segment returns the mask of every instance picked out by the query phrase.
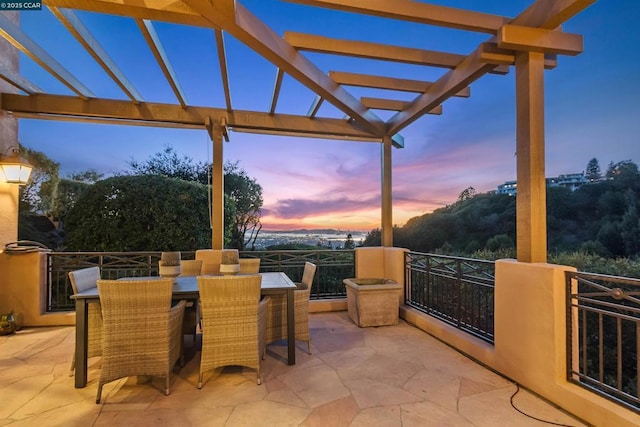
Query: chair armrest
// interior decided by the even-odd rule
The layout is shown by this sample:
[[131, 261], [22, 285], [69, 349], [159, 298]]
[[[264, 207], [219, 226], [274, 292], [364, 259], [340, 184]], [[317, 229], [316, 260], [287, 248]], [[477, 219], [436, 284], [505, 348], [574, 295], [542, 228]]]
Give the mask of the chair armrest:
[[171, 325], [177, 324], [181, 325], [182, 323], [181, 318], [182, 320], [184, 316], [184, 312], [186, 305], [186, 301], [182, 299], [179, 303], [172, 307], [170, 311], [169, 320]]

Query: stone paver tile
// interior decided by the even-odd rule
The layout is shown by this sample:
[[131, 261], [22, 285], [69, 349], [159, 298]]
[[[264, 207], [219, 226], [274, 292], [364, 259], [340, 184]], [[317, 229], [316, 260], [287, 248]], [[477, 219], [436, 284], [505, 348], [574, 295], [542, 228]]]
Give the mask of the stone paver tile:
[[0, 402], [3, 402], [0, 406], [0, 419], [13, 418], [15, 413], [19, 411], [22, 407], [35, 398], [53, 382], [53, 375], [39, 375], [37, 376], [25, 376], [23, 380], [16, 381], [0, 389]]
[[324, 365], [320, 366], [316, 366], [304, 371], [296, 371], [282, 375], [279, 378], [288, 388], [296, 393], [305, 403], [310, 408], [314, 408], [332, 401], [338, 399], [349, 396], [349, 391], [343, 384], [334, 370]]
[[404, 390], [422, 398], [422, 399], [430, 401], [450, 410], [456, 411], [457, 409], [460, 385], [460, 378], [447, 372], [443, 372], [435, 370], [423, 370], [408, 381], [404, 386]]
[[350, 427], [402, 427], [401, 410], [400, 406], [386, 406], [380, 407], [370, 408], [360, 411], [351, 424]]
[[224, 373], [216, 377], [212, 378], [203, 384], [203, 388], [199, 389], [195, 386], [183, 388], [174, 392], [169, 396], [158, 396], [153, 402], [150, 407], [155, 409], [164, 408], [194, 407], [204, 406], [209, 407], [231, 406], [261, 400], [267, 396], [268, 392], [265, 385], [257, 385], [254, 377], [249, 379], [241, 374]]
[[335, 427], [350, 426], [351, 420], [358, 414], [359, 409], [354, 399], [350, 396], [319, 406], [313, 409], [302, 425], [305, 427], [324, 427], [328, 426]]
[[224, 426], [226, 427], [252, 427], [256, 426], [267, 427], [276, 427], [299, 426], [308, 415], [309, 409], [286, 405], [276, 402], [262, 401], [236, 405]]
[[[540, 421], [523, 415], [510, 405], [510, 398], [517, 388], [513, 386], [509, 388], [503, 388], [487, 392], [464, 397], [459, 400], [459, 412], [476, 426], [481, 427], [490, 427], [498, 425], [507, 425], [515, 427], [536, 427], [544, 424]], [[521, 410], [531, 416], [552, 422], [577, 426], [583, 425], [565, 414], [560, 410], [550, 405], [529, 393], [521, 390], [514, 399], [514, 404]]]
[[339, 330], [323, 329], [315, 333], [312, 338], [314, 348], [320, 353], [322, 353], [348, 350], [354, 348], [360, 348], [365, 347], [364, 332], [360, 330]]
[[[476, 427], [469, 421], [455, 411], [443, 407], [435, 403], [429, 401], [425, 402], [401, 405], [402, 413], [402, 427]], [[503, 426], [513, 427], [510, 423]], [[500, 426], [500, 423], [493, 426]]]
[[117, 427], [121, 426], [126, 427], [132, 426], [139, 427], [155, 427], [159, 426], [168, 427], [194, 427], [198, 426], [217, 427], [225, 426], [233, 407], [218, 407], [214, 408], [200, 407], [190, 407], [182, 409], [171, 409], [165, 408], [134, 412], [107, 412], [101, 413], [93, 427]]
[[401, 404], [421, 401], [421, 398], [400, 388], [392, 386], [387, 384], [365, 379], [353, 380], [344, 381], [344, 384], [350, 389], [353, 396], [359, 407], [362, 409], [378, 406], [391, 405], [397, 405]]
[[272, 378], [264, 384], [269, 392], [265, 399], [290, 405], [304, 407], [306, 408], [306, 404], [299, 397], [296, 393], [291, 390], [278, 378]]
[[374, 350], [366, 347], [362, 348], [355, 348], [344, 351], [339, 351], [322, 353], [317, 357], [320, 359], [327, 365], [334, 369], [347, 368], [345, 369], [355, 368], [367, 362], [370, 358], [376, 354]]
[[[95, 399], [87, 402], [80, 402], [41, 412], [26, 418], [18, 420], [10, 424], [13, 427], [55, 426], [74, 427], [80, 427], [93, 426], [101, 411], [101, 406], [95, 404]], [[1, 421], [0, 425], [3, 425]]]
[[423, 364], [410, 360], [404, 360], [385, 355], [375, 354], [357, 366], [350, 368], [338, 368], [338, 375], [344, 380], [367, 379], [389, 384], [397, 387], [401, 387], [412, 377], [419, 372], [423, 370]]

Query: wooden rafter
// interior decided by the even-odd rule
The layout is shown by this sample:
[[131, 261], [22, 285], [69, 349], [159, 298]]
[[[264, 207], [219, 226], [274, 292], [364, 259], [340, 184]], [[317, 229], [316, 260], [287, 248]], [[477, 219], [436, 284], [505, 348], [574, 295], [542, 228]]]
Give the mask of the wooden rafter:
[[239, 3], [232, 0], [223, 0], [217, 1], [212, 4], [207, 0], [183, 0], [186, 5], [199, 12], [214, 25], [222, 28], [284, 71], [321, 96], [354, 119], [363, 127], [375, 133], [383, 134], [384, 130], [384, 123], [376, 116], [367, 109], [356, 99], [333, 81], [314, 64], [299, 53], [290, 44], [280, 37]]
[[146, 41], [151, 50], [167, 81], [170, 85], [180, 104], [183, 108], [187, 106], [186, 98], [177, 78], [170, 61], [163, 48], [160, 40], [151, 21], [147, 20], [136, 19], [136, 22]]
[[[361, 100], [362, 103], [369, 108], [374, 109], [386, 110], [393, 111], [401, 111], [408, 107], [411, 102], [407, 101], [389, 99], [368, 97], [362, 97]], [[427, 114], [437, 115], [441, 115], [443, 110], [442, 106], [438, 106], [428, 112]]]
[[[441, 103], [451, 95], [488, 72], [497, 65], [484, 63], [481, 56], [482, 45], [454, 69], [447, 72], [425, 93], [417, 97], [407, 109], [396, 114], [387, 123], [387, 134], [395, 134], [416, 120], [423, 114]], [[558, 25], [597, 0], [538, 0], [522, 13], [511, 21], [510, 25], [515, 25], [546, 29], [556, 29]], [[495, 37], [488, 41], [495, 42]]]
[[140, 95], [113, 61], [88, 29], [72, 10], [59, 8], [51, 6], [49, 8], [58, 19], [80, 43], [87, 51], [132, 101], [138, 103], [144, 101]]
[[414, 22], [463, 30], [494, 34], [503, 25], [509, 22], [509, 18], [494, 15], [455, 8], [428, 4], [409, 0], [379, 0], [375, 1], [365, 0], [285, 0], [289, 2], [334, 9], [344, 11]]
[[9, 20], [4, 14], [0, 14], [0, 35], [14, 46], [32, 59], [50, 73], [71, 90], [79, 96], [84, 99], [95, 97], [93, 93], [51, 56]]
[[13, 86], [22, 91], [29, 94], [34, 94], [43, 93], [43, 90], [31, 82], [24, 78], [16, 72], [7, 68], [6, 65], [0, 63], [0, 78], [1, 78]]
[[[391, 90], [397, 91], [421, 93], [426, 91], [431, 87], [433, 83], [419, 80], [401, 79], [382, 76], [376, 76], [367, 74], [351, 73], [346, 72], [330, 71], [329, 76], [339, 84], [343, 85]], [[470, 88], [466, 87], [453, 96], [466, 98], [470, 96]]]
[[218, 29], [214, 30], [218, 55], [218, 59], [220, 70], [226, 105], [227, 111], [232, 111], [232, 105], [230, 91], [228, 72], [226, 58], [226, 50], [225, 48], [223, 32]]
[[269, 114], [274, 114], [276, 108], [277, 102], [280, 92], [282, 82], [284, 74], [281, 69], [278, 69], [276, 75], [272, 96], [271, 105], [269, 112]]

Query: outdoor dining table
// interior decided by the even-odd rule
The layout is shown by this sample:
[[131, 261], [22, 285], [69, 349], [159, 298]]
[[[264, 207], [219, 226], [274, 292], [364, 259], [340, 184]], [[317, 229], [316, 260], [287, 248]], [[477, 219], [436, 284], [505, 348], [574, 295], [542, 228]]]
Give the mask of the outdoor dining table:
[[[75, 370], [75, 388], [82, 388], [86, 386], [87, 380], [87, 369], [88, 363], [87, 356], [88, 330], [87, 326], [88, 318], [88, 305], [99, 301], [98, 288], [92, 288], [70, 296], [75, 300], [76, 314]], [[262, 277], [261, 288], [261, 295], [285, 295], [287, 302], [287, 328], [288, 365], [295, 365], [295, 345], [294, 292], [296, 286], [286, 274], [282, 272], [259, 273]], [[196, 276], [178, 276], [173, 286], [172, 300], [198, 301], [199, 293]], [[146, 280], [150, 277], [132, 277], [126, 279], [133, 280], [137, 279]]]

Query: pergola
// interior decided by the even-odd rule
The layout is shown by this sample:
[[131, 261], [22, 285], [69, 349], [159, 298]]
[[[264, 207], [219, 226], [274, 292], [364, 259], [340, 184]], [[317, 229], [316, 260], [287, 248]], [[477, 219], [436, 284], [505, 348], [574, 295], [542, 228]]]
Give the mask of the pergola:
[[[520, 262], [546, 262], [546, 198], [544, 154], [544, 70], [556, 67], [556, 55], [576, 55], [582, 51], [582, 36], [562, 32], [563, 23], [592, 4], [596, 0], [537, 0], [514, 18], [406, 0], [290, 0], [286, 2], [382, 18], [381, 22], [403, 21], [487, 35], [468, 55], [293, 32], [277, 33], [240, 2], [232, 0], [45, 0], [45, 5], [121, 89], [123, 96], [119, 99], [98, 97], [86, 86], [20, 28], [18, 14], [0, 14], [0, 33], [16, 50], [4, 50], [0, 62], [0, 76], [14, 88], [0, 94], [1, 109], [15, 117], [180, 128], [206, 128], [213, 142], [212, 248], [221, 249], [223, 240], [223, 141], [233, 131], [375, 142], [382, 145], [382, 245], [392, 247], [392, 147], [405, 145], [400, 132], [426, 114], [441, 114], [444, 102], [451, 97], [470, 97], [470, 84], [488, 73], [505, 74], [515, 67], [517, 133], [516, 138], [518, 194], [517, 199], [517, 255]], [[175, 96], [174, 103], [146, 102], [76, 12], [86, 11], [134, 19]], [[159, 22], [209, 29], [216, 40], [216, 51], [202, 53], [216, 57], [224, 94], [222, 105], [190, 105], [155, 28]], [[276, 68], [274, 90], [264, 112], [234, 109], [227, 60], [229, 35], [273, 64]], [[442, 72], [433, 81], [368, 74], [359, 74], [323, 67], [311, 60], [319, 53], [331, 58], [346, 56], [432, 67]], [[28, 56], [68, 88], [73, 95], [45, 92], [19, 73], [17, 65], [18, 50]], [[300, 114], [284, 114], [276, 112], [285, 76], [291, 77], [316, 95], [311, 105], [301, 106]], [[353, 96], [355, 87], [377, 93], [381, 90], [413, 94], [411, 101], [371, 96]], [[323, 102], [332, 105], [342, 116], [321, 115]], [[385, 121], [375, 114], [376, 110], [393, 111], [393, 115]], [[309, 14], [319, 9], [309, 8]]]

